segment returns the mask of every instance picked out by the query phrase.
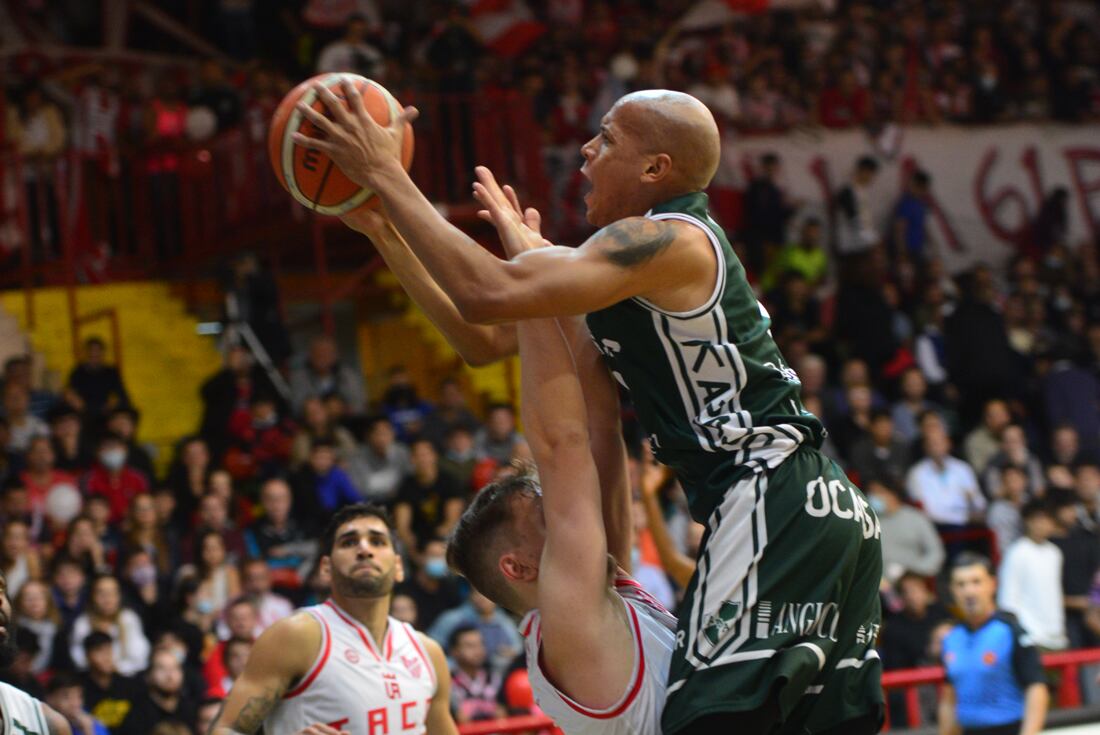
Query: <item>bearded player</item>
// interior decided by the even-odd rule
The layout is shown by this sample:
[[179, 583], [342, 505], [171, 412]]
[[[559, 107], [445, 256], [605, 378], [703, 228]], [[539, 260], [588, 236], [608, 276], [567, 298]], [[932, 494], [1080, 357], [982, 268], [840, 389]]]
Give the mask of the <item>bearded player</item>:
[[[0, 735], [72, 735], [70, 725], [64, 717], [45, 704], [7, 683], [0, 682]], [[15, 633], [12, 623], [12, 608], [9, 600], [5, 575], [0, 571], [0, 669], [7, 669], [15, 659]]]
[[825, 435], [821, 422], [801, 406], [799, 378], [786, 364], [770, 334], [770, 317], [756, 299], [722, 229], [708, 216], [705, 189], [718, 167], [719, 137], [712, 115], [698, 100], [678, 92], [654, 90], [625, 95], [604, 117], [599, 134], [582, 147], [583, 173], [593, 186], [586, 198], [588, 222], [602, 228], [579, 248], [545, 247], [486, 169], [479, 167], [475, 191], [513, 257], [501, 261], [443, 219], [397, 162], [403, 125], [416, 116], [411, 108], [385, 128], [363, 113], [358, 91], [345, 84], [346, 108], [328, 89], [317, 89], [333, 119], [299, 106], [325, 139], [295, 135], [295, 143], [327, 153], [350, 179], [377, 192], [391, 220], [423, 266], [466, 321], [491, 325], [524, 319], [581, 314], [619, 382], [627, 387], [659, 461], [673, 468], [687, 494], [693, 518], [708, 527], [680, 618], [662, 726], [667, 735], [710, 728], [748, 727], [750, 732], [877, 732], [882, 717], [881, 666], [873, 647], [881, 617], [877, 589], [881, 573], [880, 528], [866, 500], [836, 465], [817, 451]]
[[450, 677], [445, 657], [438, 644], [388, 615], [393, 586], [403, 579], [403, 568], [393, 543], [393, 528], [385, 511], [376, 506], [359, 504], [342, 507], [333, 517], [322, 537], [321, 573], [331, 577], [332, 597], [325, 603], [306, 608], [268, 628], [255, 643], [244, 671], [234, 684], [212, 726], [211, 735], [250, 735], [262, 731], [267, 735], [390, 735], [401, 734], [454, 735], [458, 732], [449, 712]]

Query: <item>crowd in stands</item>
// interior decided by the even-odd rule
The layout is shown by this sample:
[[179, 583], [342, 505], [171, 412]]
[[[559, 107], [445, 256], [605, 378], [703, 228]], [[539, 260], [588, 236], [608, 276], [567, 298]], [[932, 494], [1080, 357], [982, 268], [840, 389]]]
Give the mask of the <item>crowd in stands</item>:
[[[166, 12], [219, 47], [223, 57], [197, 61], [175, 36], [135, 18], [131, 24], [131, 47], [189, 52], [182, 63], [149, 60], [117, 62], [21, 53], [7, 60], [0, 139], [21, 153], [35, 257], [61, 256], [58, 214], [53, 165], [68, 151], [82, 157], [89, 212], [152, 208], [165, 214], [152, 220], [159, 255], [180, 256], [179, 151], [234, 130], [261, 151], [271, 116], [282, 96], [299, 81], [322, 71], [352, 71], [380, 80], [400, 97], [424, 108], [418, 127], [456, 155], [457, 163], [441, 168], [435, 197], [456, 201], [464, 197], [474, 163], [479, 113], [465, 95], [479, 95], [499, 114], [502, 94], [533, 111], [531, 128], [512, 133], [542, 147], [553, 225], [561, 235], [581, 232], [579, 146], [597, 131], [600, 117], [619, 96], [636, 89], [663, 87], [690, 92], [710, 106], [729, 141], [740, 135], [810, 126], [859, 129], [888, 142], [897, 126], [1048, 121], [1083, 123], [1100, 120], [1100, 15], [1093, 4], [1076, 0], [996, 2], [805, 2], [785, 11], [719, 15], [699, 21], [693, 0], [660, 3], [626, 0], [494, 4], [506, 8], [529, 7], [529, 19], [501, 37], [461, 0], [428, 2], [282, 0], [275, 9], [252, 0], [166, 4]], [[65, 12], [47, 2], [24, 9], [30, 22], [78, 50], [103, 38], [102, 18]], [[132, 248], [133, 233], [108, 217], [90, 216], [90, 242], [107, 243], [117, 252]], [[120, 181], [124, 192], [139, 182], [145, 198], [132, 203], [112, 185]], [[9, 228], [0, 227], [0, 249], [13, 250], [19, 245]]]
[[[623, 92], [661, 86], [690, 92], [708, 104], [726, 130], [765, 131], [808, 125], [878, 129], [890, 124], [987, 123], [1027, 120], [1094, 121], [1100, 116], [1100, 16], [1091, 2], [976, 1], [792, 3], [792, 10], [696, 18], [694, 1], [592, 0], [495, 4], [506, 8], [530, 5], [528, 20], [502, 39], [463, 2], [447, 0], [411, 4], [382, 0], [330, 3], [308, 0], [281, 0], [275, 8], [253, 0], [214, 3], [166, 3], [165, 11], [219, 46], [224, 60], [186, 65], [69, 63], [27, 52], [9, 63], [6, 135], [30, 160], [49, 160], [70, 145], [81, 153], [109, 156], [118, 148], [162, 145], [242, 126], [259, 141], [278, 99], [297, 81], [324, 71], [352, 71], [377, 79], [397, 92], [496, 93], [510, 89], [530, 98], [543, 125], [547, 152], [576, 148], [595, 131], [600, 116]], [[27, 6], [28, 20], [50, 31], [50, 39], [77, 47], [97, 44], [105, 32], [97, 15], [62, 12], [50, 3]], [[135, 18], [130, 45], [159, 50], [177, 48], [180, 40]]]

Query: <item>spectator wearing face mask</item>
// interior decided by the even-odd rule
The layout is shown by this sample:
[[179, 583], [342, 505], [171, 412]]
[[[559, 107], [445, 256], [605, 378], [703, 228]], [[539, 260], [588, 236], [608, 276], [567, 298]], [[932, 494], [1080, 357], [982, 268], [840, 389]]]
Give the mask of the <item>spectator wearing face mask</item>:
[[450, 573], [446, 560], [446, 540], [436, 537], [430, 537], [421, 541], [415, 573], [407, 577], [405, 581], [399, 584], [395, 592], [407, 595], [413, 599], [416, 604], [421, 629], [429, 629], [442, 613], [462, 603], [456, 580]]
[[111, 509], [111, 523], [119, 523], [126, 517], [128, 507], [135, 497], [149, 491], [149, 484], [147, 479], [142, 473], [127, 465], [128, 448], [125, 441], [116, 434], [108, 433], [98, 442], [97, 463], [85, 477], [84, 484], [86, 493], [90, 495], [100, 495], [107, 499]]
[[944, 548], [935, 528], [927, 516], [915, 508], [903, 503], [901, 492], [893, 481], [877, 478], [866, 485], [868, 501], [878, 517], [882, 529], [883, 574], [887, 582], [894, 584], [907, 571], [926, 577], [933, 577], [939, 573], [945, 558]]
[[148, 480], [155, 477], [153, 463], [148, 451], [142, 446], [138, 444], [135, 437], [140, 416], [136, 409], [128, 406], [120, 406], [111, 410], [107, 417], [106, 430], [117, 435], [126, 443], [127, 453], [127, 465], [144, 474]]

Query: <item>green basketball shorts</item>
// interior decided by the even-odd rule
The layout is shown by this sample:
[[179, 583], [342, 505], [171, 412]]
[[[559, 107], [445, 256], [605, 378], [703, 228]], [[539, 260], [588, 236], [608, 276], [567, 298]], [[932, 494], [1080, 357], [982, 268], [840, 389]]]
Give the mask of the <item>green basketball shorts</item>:
[[710, 517], [695, 572], [682, 605], [662, 725], [665, 735], [692, 732], [691, 722], [700, 716], [754, 711], [774, 696], [778, 705], [782, 733], [796, 735], [820, 732], [852, 719], [882, 712], [881, 665], [874, 645], [882, 619], [878, 591], [882, 570], [879, 522], [861, 491], [848, 481], [841, 469], [815, 449], [803, 446], [772, 471], [764, 469], [733, 485]]

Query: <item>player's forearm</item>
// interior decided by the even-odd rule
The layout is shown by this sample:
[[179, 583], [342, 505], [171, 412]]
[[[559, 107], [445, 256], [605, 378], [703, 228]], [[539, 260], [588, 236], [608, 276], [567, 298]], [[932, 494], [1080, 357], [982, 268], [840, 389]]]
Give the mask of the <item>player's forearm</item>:
[[1019, 735], [1038, 735], [1043, 729], [1049, 703], [1049, 691], [1044, 683], [1031, 684], [1026, 691], [1025, 700], [1025, 711]]
[[[464, 319], [452, 299], [441, 289], [404, 239], [393, 229], [387, 228], [388, 234], [374, 241], [376, 249], [409, 296], [424, 312], [464, 361], [473, 366], [483, 366], [516, 353], [515, 325], [474, 325]], [[481, 249], [475, 242], [472, 246]]]
[[553, 454], [583, 445], [587, 449], [589, 438], [583, 393], [568, 346], [555, 319], [531, 319], [517, 323], [517, 334], [521, 364], [521, 412], [526, 436], [538, 465], [553, 461]]
[[452, 300], [460, 313], [464, 315], [486, 294], [494, 293], [503, 287], [504, 274], [503, 261], [487, 251], [445, 219], [426, 198], [400, 166], [396, 164], [377, 173], [377, 191], [391, 220], [435, 281]]
[[621, 414], [617, 387], [602, 357], [597, 351], [582, 317], [562, 317], [558, 322], [569, 344], [582, 388], [586, 410], [592, 455], [599, 475], [604, 526], [607, 537], [608, 550], [627, 572], [631, 572], [631, 551], [634, 539], [633, 513], [627, 464], [627, 454], [622, 435]]
[[959, 735], [961, 729], [958, 725], [955, 715], [954, 704], [941, 701], [938, 708], [939, 717], [938, 730], [939, 735]]

